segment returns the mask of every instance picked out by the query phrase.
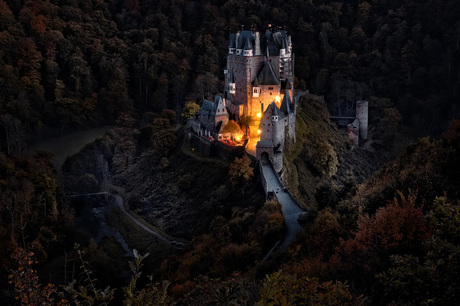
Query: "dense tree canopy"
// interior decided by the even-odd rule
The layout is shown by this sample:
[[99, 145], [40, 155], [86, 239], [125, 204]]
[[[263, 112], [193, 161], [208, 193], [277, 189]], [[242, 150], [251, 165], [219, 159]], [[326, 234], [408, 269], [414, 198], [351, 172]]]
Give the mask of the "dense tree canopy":
[[[106, 155], [88, 155], [86, 162], [99, 170], [89, 173], [70, 159], [67, 170], [79, 173], [66, 183], [81, 191], [98, 191], [99, 185], [108, 187], [109, 174], [122, 176], [148, 151], [161, 162], [161, 167], [145, 166], [167, 175], [177, 175], [177, 193], [194, 192], [193, 199], [209, 194], [199, 214], [223, 214], [200, 228], [208, 233], [198, 233], [188, 249], [165, 262], [161, 272], [171, 277], [172, 286], [165, 285], [155, 301], [168, 293], [186, 302], [193, 298], [198, 305], [250, 301], [264, 303], [361, 303], [363, 293], [373, 302], [403, 304], [459, 304], [459, 177], [460, 123], [455, 120], [438, 141], [425, 137], [409, 146], [397, 160], [386, 165], [367, 182], [354, 187], [354, 180], [344, 182], [343, 177], [364, 178], [368, 173], [343, 173], [344, 154], [349, 148], [344, 140], [331, 132], [328, 112], [318, 97], [309, 96], [299, 102], [304, 111], [297, 116], [298, 142], [285, 150], [286, 164], [291, 164], [285, 175], [293, 193], [318, 211], [311, 214], [297, 245], [281, 260], [283, 272], [271, 274], [264, 284], [253, 281], [252, 276], [279, 267], [254, 266], [283, 235], [283, 217], [276, 202], [222, 208], [221, 200], [248, 203], [257, 192], [255, 174], [248, 158], [237, 159], [211, 176], [217, 179], [211, 191], [203, 189], [210, 177], [196, 175], [205, 171], [202, 162], [176, 172], [173, 155], [178, 151], [177, 113], [189, 119], [198, 109], [201, 100], [222, 91], [229, 32], [252, 27], [264, 31], [268, 24], [283, 26], [292, 34], [295, 57], [295, 86], [325, 97], [330, 113], [345, 116], [361, 98], [369, 100], [370, 127], [375, 136], [372, 154], [383, 154], [403, 126], [410, 127], [408, 136], [439, 136], [451, 120], [460, 117], [458, 98], [460, 91], [460, 4], [454, 0], [380, 1], [376, 0], [258, 1], [236, 0], [171, 1], [107, 0], [90, 1], [50, 0], [0, 0], [0, 237], [2, 243], [0, 276], [4, 279], [9, 271], [16, 296], [26, 302], [28, 296], [21, 294], [31, 288], [35, 301], [50, 301], [56, 287], [39, 285], [34, 266], [36, 260], [43, 262], [52, 257], [83, 254], [69, 249], [68, 241], [79, 236], [70, 229], [75, 213], [64, 204], [49, 153], [39, 152], [32, 160], [20, 156], [29, 140], [43, 131], [65, 132], [75, 127], [115, 124], [115, 133], [99, 141]], [[102, 271], [115, 262], [93, 241], [85, 249]], [[158, 292], [160, 286], [152, 284], [137, 292]], [[134, 189], [135, 181], [119, 180]], [[248, 269], [250, 274], [242, 276], [235, 271]], [[134, 285], [124, 289], [133, 297]], [[251, 120], [247, 117], [242, 124], [248, 129]], [[211, 281], [207, 277], [228, 279]]]
[[86, 2], [29, 0], [20, 2], [1, 0], [0, 47], [0, 110], [18, 119], [28, 132], [44, 125], [63, 128], [76, 125], [96, 124], [102, 121], [114, 122], [122, 112], [152, 110], [158, 112], [165, 108], [180, 111], [188, 97], [202, 99], [221, 91], [229, 31], [235, 31], [241, 24], [264, 30], [270, 22], [285, 27], [292, 34], [296, 59], [296, 84], [301, 88], [308, 88], [314, 93], [326, 96], [333, 113], [341, 114], [353, 108], [354, 101], [371, 96], [388, 98], [396, 105], [404, 124], [418, 128], [421, 133], [439, 134], [450, 119], [458, 117], [459, 109], [455, 97], [459, 94], [460, 80], [458, 72], [460, 25], [457, 17], [460, 13], [459, 5], [454, 1], [406, 1], [399, 3], [376, 1], [243, 1], [237, 0], [224, 3], [215, 0], [199, 1], [108, 1]]

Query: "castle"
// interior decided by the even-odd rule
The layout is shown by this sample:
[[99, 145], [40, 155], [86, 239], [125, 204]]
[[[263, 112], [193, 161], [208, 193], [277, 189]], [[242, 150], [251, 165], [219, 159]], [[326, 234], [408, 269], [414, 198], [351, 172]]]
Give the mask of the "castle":
[[[264, 157], [270, 160], [277, 172], [282, 171], [283, 161], [283, 149], [286, 138], [295, 142], [295, 120], [296, 106], [294, 100], [293, 76], [294, 68], [294, 55], [292, 51], [291, 37], [286, 30], [269, 26], [263, 35], [259, 31], [242, 29], [230, 34], [228, 47], [227, 66], [224, 70], [225, 80], [224, 92], [222, 96], [217, 95], [213, 103], [205, 99], [197, 118], [188, 121], [190, 131], [211, 141], [237, 140], [236, 136], [223, 133], [224, 126], [229, 123], [229, 117], [237, 121], [253, 127], [246, 136], [246, 152], [259, 160]], [[248, 143], [253, 143], [256, 151], [248, 149]]]

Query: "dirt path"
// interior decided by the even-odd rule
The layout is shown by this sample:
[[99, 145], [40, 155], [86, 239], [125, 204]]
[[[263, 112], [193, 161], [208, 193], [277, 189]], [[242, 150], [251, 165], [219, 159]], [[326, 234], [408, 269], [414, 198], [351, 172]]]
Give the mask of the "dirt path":
[[128, 212], [126, 210], [123, 204], [124, 202], [123, 198], [120, 195], [107, 192], [96, 192], [98, 193], [93, 193], [73, 195], [68, 196], [69, 198], [76, 197], [87, 196], [106, 195], [110, 195], [114, 199], [113, 204], [117, 207], [122, 211], [122, 213], [132, 220], [135, 224], [143, 229], [149, 233], [157, 237], [158, 239], [174, 248], [181, 249], [186, 245], [182, 242], [174, 240], [170, 240], [163, 236], [159, 233], [153, 230], [146, 226]]

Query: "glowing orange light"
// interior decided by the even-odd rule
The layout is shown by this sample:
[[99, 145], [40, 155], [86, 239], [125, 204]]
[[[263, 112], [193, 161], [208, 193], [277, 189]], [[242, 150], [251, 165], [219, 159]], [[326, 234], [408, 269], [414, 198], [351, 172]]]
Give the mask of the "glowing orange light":
[[259, 112], [255, 115], [259, 118], [261, 118], [261, 113]]
[[275, 98], [275, 100], [278, 104], [281, 100], [281, 98], [278, 94]]
[[261, 133], [261, 130], [259, 128], [257, 132], [260, 136]]
[[237, 142], [241, 141], [241, 136], [236, 136], [235, 139]]

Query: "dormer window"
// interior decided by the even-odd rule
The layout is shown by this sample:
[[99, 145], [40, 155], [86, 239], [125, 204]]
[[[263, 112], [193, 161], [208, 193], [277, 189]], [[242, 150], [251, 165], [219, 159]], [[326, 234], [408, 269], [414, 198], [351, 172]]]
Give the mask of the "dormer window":
[[271, 116], [271, 121], [274, 122], [278, 122], [278, 115], [275, 115]]

